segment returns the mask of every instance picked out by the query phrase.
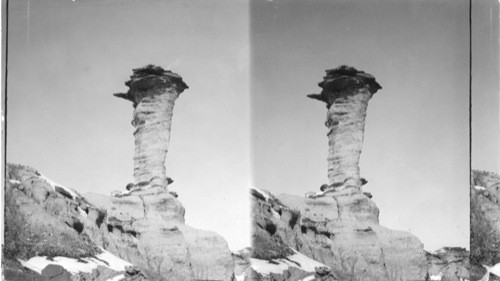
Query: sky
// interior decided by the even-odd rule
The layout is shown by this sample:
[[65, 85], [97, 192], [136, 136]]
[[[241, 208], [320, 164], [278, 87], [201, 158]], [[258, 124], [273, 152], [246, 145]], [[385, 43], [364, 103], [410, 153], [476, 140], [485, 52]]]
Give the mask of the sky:
[[499, 113], [500, 103], [499, 98], [500, 94], [499, 83], [499, 15], [498, 10], [499, 4], [495, 1], [475, 1], [473, 7], [473, 19], [472, 23], [473, 41], [472, 48], [473, 52], [472, 63], [472, 150], [472, 168], [482, 170], [494, 172], [500, 174], [500, 117]]
[[130, 123], [133, 110], [132, 103], [113, 97], [113, 93], [127, 91], [124, 83], [132, 73], [132, 69], [152, 63], [173, 71], [181, 75], [189, 88], [181, 94], [175, 105], [169, 150], [166, 161], [167, 175], [176, 181], [168, 188], [179, 194], [179, 199], [186, 209], [186, 223], [196, 228], [214, 231], [224, 236], [231, 250], [237, 250], [250, 245], [248, 196], [249, 170], [249, 25], [248, 2], [226, 0], [208, 1], [55, 0], [35, 1], [9, 1], [7, 133], [7, 161], [32, 166], [56, 182], [75, 189], [81, 193], [90, 192], [108, 194], [114, 190], [125, 190], [126, 185], [133, 180], [133, 159], [134, 147], [133, 128]]
[[363, 191], [373, 193], [373, 199], [380, 210], [380, 224], [388, 228], [409, 231], [421, 239], [426, 250], [435, 250], [444, 246], [469, 247], [469, 1], [294, 1], [251, 1], [251, 32], [252, 184], [276, 194], [284, 193], [302, 195], [309, 191], [319, 191], [319, 187], [327, 181], [327, 159], [328, 150], [327, 129], [324, 125], [327, 111], [324, 103], [306, 98], [307, 94], [321, 92], [317, 84], [322, 79], [326, 70], [345, 64], [355, 67], [373, 75], [382, 87], [369, 102], [366, 122], [364, 145], [360, 161], [361, 176], [369, 180]]

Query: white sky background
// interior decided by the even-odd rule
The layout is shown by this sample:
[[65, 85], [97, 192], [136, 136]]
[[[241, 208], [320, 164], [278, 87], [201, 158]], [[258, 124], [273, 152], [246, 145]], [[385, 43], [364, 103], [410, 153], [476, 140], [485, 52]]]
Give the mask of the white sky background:
[[472, 168], [500, 173], [500, 145], [499, 84], [499, 16], [498, 9], [499, 5], [498, 1], [479, 1], [475, 0], [473, 8], [473, 20], [472, 25], [473, 37], [473, 66], [472, 71], [473, 81], [472, 88], [473, 92], [472, 101]]
[[84, 193], [89, 192], [108, 194], [114, 190], [124, 190], [127, 183], [132, 182], [134, 142], [131, 122], [133, 109], [130, 102], [112, 96], [113, 93], [127, 91], [124, 83], [132, 73], [132, 69], [151, 63], [162, 66], [181, 75], [190, 88], [183, 92], [177, 101], [174, 111], [170, 148], [167, 157], [167, 175], [175, 180], [170, 189], [179, 193], [179, 199], [186, 208], [186, 223], [197, 228], [215, 231], [226, 238], [231, 249], [236, 250], [249, 245], [248, 171], [249, 167], [249, 80], [248, 3], [241, 1], [196, 1], [64, 0], [29, 1], [10, 1], [9, 19], [7, 161], [33, 166], [53, 180]]
[[320, 184], [327, 183], [327, 162], [328, 146], [325, 104], [305, 97], [321, 90], [317, 85], [328, 69], [347, 64], [372, 74], [383, 87], [372, 98], [368, 107], [364, 145], [360, 163], [361, 175], [369, 181], [364, 190], [373, 194], [373, 200], [380, 209], [380, 224], [393, 229], [408, 230], [421, 239], [427, 251], [447, 246], [469, 247], [469, 1], [274, 1], [251, 1], [252, 65], [252, 127], [253, 185], [272, 192], [302, 195], [308, 191], [319, 191]]

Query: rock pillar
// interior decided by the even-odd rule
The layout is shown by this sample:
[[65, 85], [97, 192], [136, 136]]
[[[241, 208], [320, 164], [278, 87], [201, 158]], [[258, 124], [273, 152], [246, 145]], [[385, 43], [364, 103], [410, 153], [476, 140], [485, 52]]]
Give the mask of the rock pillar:
[[366, 113], [368, 102], [374, 93], [378, 91], [381, 87], [370, 74], [355, 69], [355, 68], [344, 65], [334, 69], [327, 70], [323, 81], [318, 84], [323, 90], [320, 94], [314, 94], [308, 95], [308, 97], [325, 102], [328, 110], [325, 124], [329, 130], [328, 134], [329, 142], [328, 169], [329, 187], [324, 191], [340, 189], [346, 187], [354, 187], [361, 190], [361, 181], [359, 169], [359, 160], [362, 148]]
[[138, 188], [146, 188], [160, 186], [167, 188], [168, 184], [166, 175], [165, 160], [169, 145], [173, 110], [175, 102], [178, 97], [188, 86], [182, 81], [182, 77], [177, 74], [154, 65], [150, 65], [133, 70], [133, 75], [124, 84], [129, 87], [128, 93], [118, 93], [113, 95], [132, 101], [134, 109], [132, 124], [135, 128], [134, 134], [135, 140], [134, 171], [135, 183]]

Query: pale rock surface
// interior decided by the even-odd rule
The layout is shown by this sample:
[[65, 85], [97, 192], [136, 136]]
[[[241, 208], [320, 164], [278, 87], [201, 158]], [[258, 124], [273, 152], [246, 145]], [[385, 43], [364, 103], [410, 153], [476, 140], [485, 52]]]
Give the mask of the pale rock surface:
[[86, 198], [95, 205], [106, 209], [108, 216], [108, 230], [113, 234], [108, 237], [106, 248], [110, 251], [140, 267], [149, 280], [191, 280], [198, 279], [231, 280], [234, 266], [232, 258], [226, 242], [222, 237], [213, 232], [194, 229], [184, 224], [184, 208], [179, 201], [162, 187], [154, 187], [144, 190], [139, 190], [128, 196], [116, 197], [93, 194], [85, 194]]
[[154, 65], [150, 65], [133, 70], [133, 74], [125, 84], [129, 87], [128, 92], [115, 94], [115, 96], [127, 99], [133, 102], [134, 110], [132, 124], [135, 128], [134, 136], [135, 140], [134, 171], [134, 175], [137, 187], [144, 188], [159, 186], [167, 187], [168, 183], [165, 166], [165, 160], [169, 145], [173, 111], [176, 99], [187, 87], [179, 75]]
[[[378, 209], [373, 202], [355, 188], [348, 188], [338, 192], [330, 192], [324, 197], [314, 199], [290, 195], [280, 195], [276, 196], [266, 193], [271, 199], [262, 200], [265, 196], [257, 195], [257, 191], [252, 192], [253, 236], [254, 258], [275, 258], [288, 255], [286, 249], [290, 247], [312, 259], [322, 263], [329, 267], [334, 277], [340, 280], [349, 280], [353, 278], [372, 278], [372, 280], [424, 280], [427, 270], [427, 263], [422, 243], [414, 236], [407, 232], [390, 230], [378, 224]], [[280, 213], [280, 218], [273, 217], [271, 209]]]
[[330, 186], [326, 189], [339, 189], [343, 187], [355, 187], [360, 189], [362, 185], [359, 168], [359, 160], [362, 148], [366, 114], [368, 103], [374, 93], [382, 87], [376, 82], [374, 77], [366, 73], [344, 65], [335, 69], [327, 70], [324, 79], [318, 84], [322, 89], [322, 93], [308, 95], [308, 97], [322, 101], [326, 103], [328, 108], [327, 117], [325, 124], [329, 131], [327, 135], [329, 139], [328, 176]]

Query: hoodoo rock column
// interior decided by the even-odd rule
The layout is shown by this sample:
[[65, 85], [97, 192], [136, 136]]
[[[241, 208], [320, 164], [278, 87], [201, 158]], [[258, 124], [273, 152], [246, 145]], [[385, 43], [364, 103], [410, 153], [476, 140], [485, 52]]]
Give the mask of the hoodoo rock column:
[[329, 142], [328, 170], [329, 186], [326, 191], [336, 190], [346, 187], [354, 187], [361, 190], [361, 181], [359, 169], [359, 160], [362, 148], [366, 113], [368, 102], [374, 93], [378, 91], [381, 87], [370, 74], [355, 69], [355, 68], [344, 65], [334, 69], [327, 70], [323, 81], [318, 84], [323, 90], [320, 94], [310, 94], [308, 97], [322, 101], [326, 103], [328, 111], [326, 125], [329, 130], [328, 134]]
[[154, 65], [150, 65], [133, 70], [133, 74], [125, 84], [129, 89], [127, 93], [118, 93], [113, 95], [133, 102], [134, 110], [132, 124], [135, 128], [134, 136], [135, 140], [134, 171], [135, 183], [138, 188], [146, 188], [158, 186], [168, 187], [165, 164], [165, 160], [169, 145], [173, 111], [175, 102], [178, 97], [188, 86], [183, 82], [182, 77], [177, 74]]

